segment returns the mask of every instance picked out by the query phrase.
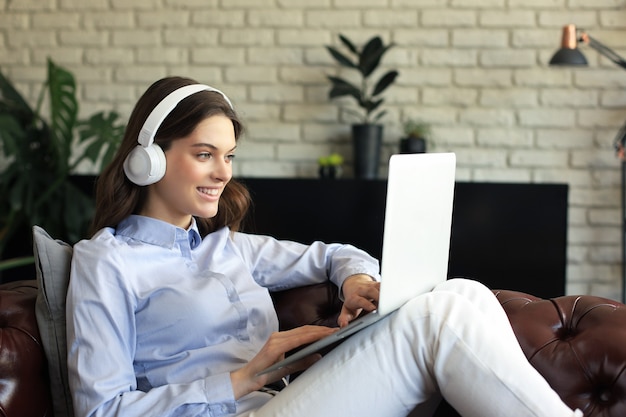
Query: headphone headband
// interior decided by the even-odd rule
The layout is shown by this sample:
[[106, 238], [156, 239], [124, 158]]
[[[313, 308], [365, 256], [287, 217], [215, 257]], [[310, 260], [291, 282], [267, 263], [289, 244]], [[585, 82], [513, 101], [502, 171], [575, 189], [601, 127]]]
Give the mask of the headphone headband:
[[194, 84], [181, 87], [168, 95], [154, 108], [147, 118], [138, 136], [138, 141], [141, 146], [147, 147], [153, 144], [155, 134], [164, 120], [171, 111], [177, 106], [179, 102], [193, 94], [202, 91], [212, 91], [221, 94], [230, 107], [233, 108], [232, 103], [223, 92], [211, 86], [200, 84]]

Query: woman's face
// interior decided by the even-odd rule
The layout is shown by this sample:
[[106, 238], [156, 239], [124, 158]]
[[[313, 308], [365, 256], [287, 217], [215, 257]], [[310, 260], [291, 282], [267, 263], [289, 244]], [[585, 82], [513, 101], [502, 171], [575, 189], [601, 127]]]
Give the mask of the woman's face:
[[211, 218], [217, 214], [219, 200], [226, 185], [232, 177], [232, 161], [236, 147], [236, 141], [233, 123], [227, 116], [216, 115], [207, 118], [200, 122], [193, 132], [186, 137], [172, 141], [170, 148], [165, 152], [166, 160], [166, 173], [160, 181], [149, 186], [147, 200], [140, 214], [163, 220], [186, 229], [190, 224], [192, 216]]

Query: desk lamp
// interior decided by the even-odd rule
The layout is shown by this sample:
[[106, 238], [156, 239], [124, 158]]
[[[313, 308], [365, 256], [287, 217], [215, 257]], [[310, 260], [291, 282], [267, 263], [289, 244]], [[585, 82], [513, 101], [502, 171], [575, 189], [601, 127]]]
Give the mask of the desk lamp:
[[[552, 56], [549, 64], [555, 66], [584, 66], [588, 65], [586, 58], [578, 48], [578, 44], [582, 43], [586, 44], [622, 68], [626, 70], [626, 61], [612, 50], [592, 37], [583, 30], [577, 30], [576, 26], [571, 23], [563, 27], [561, 48]], [[624, 148], [626, 140], [626, 123], [620, 130], [616, 136], [614, 144], [617, 155], [621, 159], [622, 177], [622, 188], [621, 192], [622, 210], [622, 303], [626, 303], [626, 189], [626, 162]]]

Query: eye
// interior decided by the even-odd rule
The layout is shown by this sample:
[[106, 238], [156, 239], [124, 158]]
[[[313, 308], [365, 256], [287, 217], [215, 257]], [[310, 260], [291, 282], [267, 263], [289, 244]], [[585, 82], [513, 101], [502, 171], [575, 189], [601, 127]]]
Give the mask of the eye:
[[230, 162], [231, 162], [235, 159], [236, 155], [234, 154], [230, 154], [226, 155], [225, 159]]
[[197, 154], [197, 158], [207, 160], [212, 158], [212, 154], [209, 152], [201, 152]]

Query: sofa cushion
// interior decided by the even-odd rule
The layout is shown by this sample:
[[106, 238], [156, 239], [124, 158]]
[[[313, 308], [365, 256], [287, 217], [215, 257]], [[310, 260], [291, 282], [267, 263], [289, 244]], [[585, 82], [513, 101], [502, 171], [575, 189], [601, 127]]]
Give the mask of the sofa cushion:
[[37, 226], [33, 226], [33, 241], [38, 285], [39, 289], [36, 304], [35, 312], [44, 350], [48, 361], [48, 366], [55, 417], [73, 417], [73, 410], [68, 381], [67, 362], [66, 319], [66, 295], [69, 282], [72, 247], [67, 243], [51, 238], [45, 230]]

